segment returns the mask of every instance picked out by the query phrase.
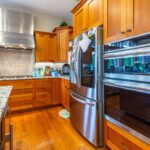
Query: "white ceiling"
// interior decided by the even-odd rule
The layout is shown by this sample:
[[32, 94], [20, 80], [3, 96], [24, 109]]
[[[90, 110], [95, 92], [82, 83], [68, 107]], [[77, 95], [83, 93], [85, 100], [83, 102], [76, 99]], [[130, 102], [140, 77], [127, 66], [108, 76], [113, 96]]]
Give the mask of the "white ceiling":
[[44, 13], [48, 15], [52, 15], [61, 17], [70, 19], [71, 17], [71, 15], [70, 10], [75, 6], [75, 2], [74, 1], [76, 0], [0, 0], [0, 5], [8, 6], [11, 7], [11, 6], [14, 7], [19, 7], [21, 9], [26, 10], [35, 11], [39, 13]]

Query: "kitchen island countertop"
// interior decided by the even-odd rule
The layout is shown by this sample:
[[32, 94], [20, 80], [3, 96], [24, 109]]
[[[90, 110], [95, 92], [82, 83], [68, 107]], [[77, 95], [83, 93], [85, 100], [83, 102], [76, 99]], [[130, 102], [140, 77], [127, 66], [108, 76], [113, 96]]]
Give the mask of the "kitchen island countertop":
[[7, 107], [10, 94], [12, 90], [12, 86], [0, 86], [0, 120], [7, 111]]

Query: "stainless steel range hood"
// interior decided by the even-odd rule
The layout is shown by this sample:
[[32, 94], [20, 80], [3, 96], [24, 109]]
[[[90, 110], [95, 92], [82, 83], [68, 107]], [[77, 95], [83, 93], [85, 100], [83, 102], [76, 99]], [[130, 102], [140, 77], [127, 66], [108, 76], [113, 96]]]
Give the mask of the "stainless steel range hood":
[[0, 47], [7, 48], [24, 49], [30, 50], [35, 48], [34, 38], [33, 33], [34, 24], [34, 20], [32, 15], [7, 9], [4, 8], [0, 8]]

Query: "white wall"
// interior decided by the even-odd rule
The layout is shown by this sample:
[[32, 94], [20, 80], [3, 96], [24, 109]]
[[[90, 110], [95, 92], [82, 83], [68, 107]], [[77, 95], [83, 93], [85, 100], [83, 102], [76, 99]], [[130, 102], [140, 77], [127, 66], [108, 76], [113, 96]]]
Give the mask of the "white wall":
[[23, 12], [32, 14], [34, 16], [35, 26], [35, 30], [44, 31], [51, 32], [54, 28], [59, 26], [62, 21], [64, 20], [69, 23], [68, 24], [68, 25], [72, 25], [72, 19], [68, 19], [55, 16], [45, 14], [38, 12], [32, 11], [34, 10], [26, 9], [20, 9], [19, 7], [6, 5], [1, 5], [1, 7], [2, 7], [14, 10]]
[[41, 14], [34, 14], [35, 18], [35, 30], [44, 31], [51, 31], [56, 27], [60, 25], [60, 24], [63, 20], [67, 21], [70, 26], [71, 24], [70, 20], [67, 20], [63, 18], [53, 16]]

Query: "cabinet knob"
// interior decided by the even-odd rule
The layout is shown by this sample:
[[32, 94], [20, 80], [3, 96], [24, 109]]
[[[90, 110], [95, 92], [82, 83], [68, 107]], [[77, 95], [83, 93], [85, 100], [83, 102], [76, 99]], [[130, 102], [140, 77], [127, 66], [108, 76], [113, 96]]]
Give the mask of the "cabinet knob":
[[127, 32], [132, 32], [132, 30], [131, 29], [127, 29]]
[[121, 31], [121, 34], [125, 34], [126, 32], [125, 31]]

